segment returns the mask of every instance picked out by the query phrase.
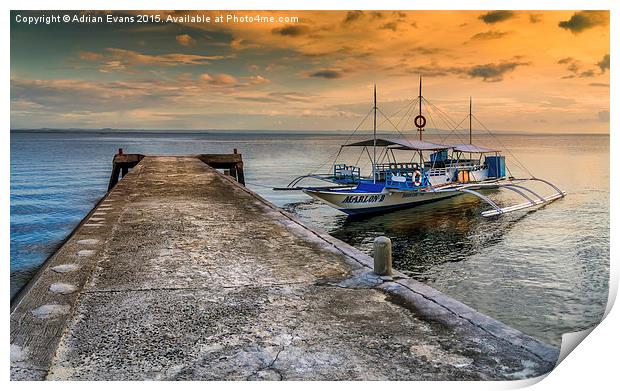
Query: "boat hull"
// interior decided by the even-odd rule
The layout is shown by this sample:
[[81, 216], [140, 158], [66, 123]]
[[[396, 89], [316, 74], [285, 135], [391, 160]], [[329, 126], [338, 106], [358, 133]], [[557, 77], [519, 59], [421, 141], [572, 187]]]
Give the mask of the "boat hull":
[[369, 193], [315, 190], [311, 189], [304, 189], [303, 191], [310, 196], [340, 211], [349, 215], [354, 215], [378, 213], [382, 213], [394, 210], [409, 208], [416, 206], [441, 200], [463, 194], [463, 193], [456, 191], [393, 192], [385, 191], [378, 193]]

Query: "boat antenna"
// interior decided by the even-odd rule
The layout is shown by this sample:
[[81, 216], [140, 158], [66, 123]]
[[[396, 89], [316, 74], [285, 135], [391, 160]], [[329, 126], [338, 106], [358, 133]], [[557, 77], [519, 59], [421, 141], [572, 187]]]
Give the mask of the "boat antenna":
[[377, 103], [376, 84], [375, 82], [374, 87], [374, 96], [373, 111], [374, 115], [373, 122], [373, 158], [372, 167], [373, 179], [373, 183], [376, 183], [375, 167], [376, 163], [376, 146], [377, 142], [376, 133]]

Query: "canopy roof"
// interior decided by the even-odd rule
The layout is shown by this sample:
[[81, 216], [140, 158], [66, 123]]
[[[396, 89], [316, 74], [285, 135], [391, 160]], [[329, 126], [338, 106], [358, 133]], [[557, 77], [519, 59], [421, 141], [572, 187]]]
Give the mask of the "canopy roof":
[[[383, 138], [376, 138], [376, 146], [381, 147], [387, 147], [392, 149], [424, 151], [432, 151], [452, 149], [456, 152], [475, 153], [487, 153], [500, 152], [499, 150], [487, 148], [471, 144], [442, 144], [419, 140], [410, 140], [402, 138], [389, 139]], [[375, 141], [374, 139], [370, 139], [342, 145], [344, 147], [365, 147], [373, 146]]]
[[500, 152], [499, 150], [482, 147], [471, 144], [453, 144], [448, 147], [452, 148], [455, 152], [478, 153], [485, 153]]
[[[427, 150], [431, 151], [442, 150], [451, 148], [452, 146], [417, 140], [409, 140], [401, 138], [392, 139], [376, 138], [376, 145], [382, 147], [388, 147], [396, 149], [409, 150], [418, 150], [422, 151]], [[374, 146], [374, 139], [370, 139], [343, 145], [343, 147], [362, 146]]]

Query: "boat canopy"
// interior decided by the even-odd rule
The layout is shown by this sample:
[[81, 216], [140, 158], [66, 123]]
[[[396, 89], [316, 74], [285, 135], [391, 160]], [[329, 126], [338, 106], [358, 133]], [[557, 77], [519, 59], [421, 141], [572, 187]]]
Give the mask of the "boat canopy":
[[[425, 151], [435, 151], [451, 149], [456, 152], [475, 153], [488, 153], [501, 152], [496, 149], [492, 149], [471, 144], [442, 144], [419, 140], [410, 140], [402, 138], [389, 139], [383, 138], [376, 138], [376, 147], [387, 147], [391, 149]], [[360, 141], [343, 145], [343, 147], [370, 147], [375, 145], [375, 139], [368, 139], [366, 140]]]
[[[452, 147], [448, 145], [441, 144], [418, 140], [409, 140], [402, 138], [392, 139], [376, 138], [376, 146], [383, 147], [389, 147], [393, 149], [409, 150], [430, 151], [445, 150]], [[371, 146], [375, 145], [375, 139], [369, 139], [361, 141], [343, 145], [343, 147], [352, 147]]]
[[500, 152], [499, 150], [482, 147], [471, 144], [453, 144], [448, 147], [452, 148], [455, 152], [476, 153], [487, 153]]

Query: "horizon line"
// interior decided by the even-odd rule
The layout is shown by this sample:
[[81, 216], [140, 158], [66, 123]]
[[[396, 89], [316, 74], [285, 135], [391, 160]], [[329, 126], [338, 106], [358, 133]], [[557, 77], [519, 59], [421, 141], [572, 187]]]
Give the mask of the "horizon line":
[[[294, 133], [321, 133], [350, 134], [352, 130], [309, 130], [296, 130], [256, 129], [152, 129], [130, 128], [11, 128], [9, 132], [22, 133], [48, 133], [57, 132], [61, 133], [78, 132], [105, 132], [109, 133], [126, 132], [164, 133], [164, 132], [187, 133]], [[499, 133], [503, 134], [554, 135], [564, 134], [565, 135], [610, 135], [610, 131], [606, 132], [589, 132], [543, 131], [543, 132], [519, 130], [520, 131], [502, 130], [485, 131], [484, 129], [473, 129], [473, 134], [490, 134]], [[433, 128], [426, 130], [430, 132], [453, 132], [450, 130]], [[395, 132], [388, 130], [386, 131], [377, 131], [382, 134]], [[463, 131], [467, 131], [467, 129], [459, 129]]]

